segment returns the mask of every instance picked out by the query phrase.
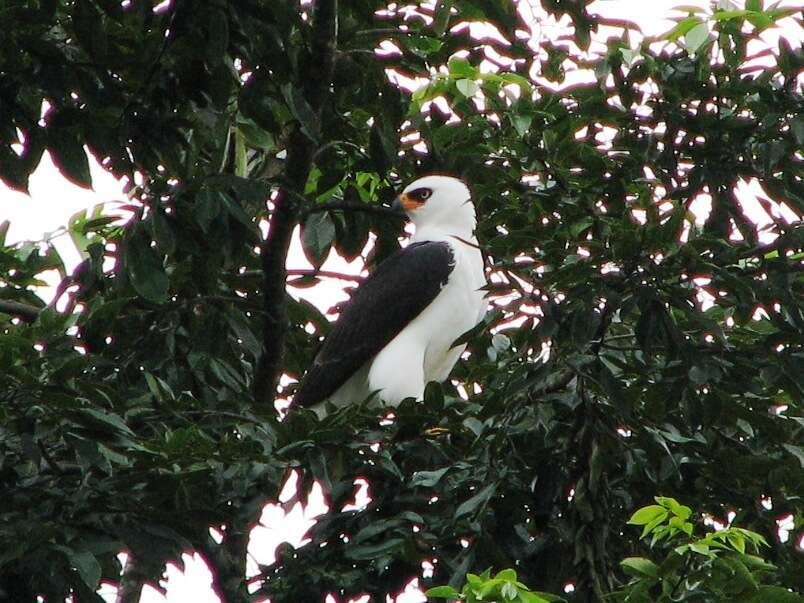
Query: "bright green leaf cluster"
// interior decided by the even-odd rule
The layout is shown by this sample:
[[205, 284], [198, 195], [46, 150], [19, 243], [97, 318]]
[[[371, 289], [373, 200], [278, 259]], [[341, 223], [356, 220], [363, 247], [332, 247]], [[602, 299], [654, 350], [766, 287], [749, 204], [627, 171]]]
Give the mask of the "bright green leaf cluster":
[[678, 503], [675, 499], [667, 497], [654, 497], [658, 504], [644, 507], [638, 510], [633, 514], [628, 523], [634, 525], [644, 525], [641, 538], [652, 535], [651, 545], [665, 538], [670, 539], [680, 531], [692, 536], [693, 524], [687, 520], [691, 517], [691, 509]]
[[461, 592], [450, 586], [433, 587], [425, 593], [427, 597], [458, 600], [468, 603], [548, 603], [566, 601], [560, 597], [546, 593], [532, 591], [524, 584], [518, 580], [516, 571], [510, 568], [502, 570], [492, 577], [490, 568], [479, 575], [470, 573], [466, 574], [466, 583]]
[[657, 505], [645, 506], [634, 513], [629, 524], [645, 526], [641, 537], [651, 536], [651, 549], [657, 554], [658, 544], [665, 544], [665, 557], [656, 561], [643, 557], [629, 557], [619, 563], [630, 581], [611, 596], [614, 601], [634, 603], [667, 603], [680, 600], [800, 603], [804, 597], [774, 584], [778, 574], [778, 567], [762, 558], [746, 552], [747, 543], [757, 553], [768, 544], [763, 536], [754, 531], [733, 526], [711, 532], [702, 537], [694, 535], [692, 523], [686, 521], [691, 515], [691, 509], [668, 497], [656, 497]]

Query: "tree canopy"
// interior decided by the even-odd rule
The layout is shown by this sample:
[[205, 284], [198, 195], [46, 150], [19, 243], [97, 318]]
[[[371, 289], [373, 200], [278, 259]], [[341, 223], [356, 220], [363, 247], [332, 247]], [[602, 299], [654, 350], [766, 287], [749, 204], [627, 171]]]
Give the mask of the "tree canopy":
[[[193, 2], [8, 0], [0, 9], [0, 179], [23, 192], [44, 151], [73, 183], [90, 186], [87, 152], [128, 183], [128, 206], [77, 216], [68, 227], [85, 260], [69, 275], [49, 241], [2, 246], [0, 258], [0, 596], [15, 602], [93, 601], [100, 580], [120, 584], [121, 601], [137, 601], [143, 582], [154, 583], [188, 549], [204, 555], [222, 601], [317, 601], [332, 592], [341, 600], [365, 593], [382, 602], [433, 563], [432, 583], [462, 587], [466, 574], [508, 568], [535, 590], [564, 593], [569, 601], [598, 601], [628, 580], [619, 560], [647, 553], [625, 522], [656, 496], [673, 497], [695, 509], [695, 522], [736, 513], [736, 523], [765, 537], [779, 586], [804, 591], [804, 558], [799, 543], [804, 519], [804, 181], [804, 109], [801, 36], [768, 47], [762, 36], [782, 21], [799, 23], [802, 14], [757, 0], [681, 10], [678, 25], [663, 38], [645, 38], [634, 23], [591, 14], [587, 2], [542, 1], [537, 21], [512, 0], [442, 0], [404, 5], [368, 0]], [[405, 401], [390, 420], [358, 403], [320, 421], [307, 410], [280, 416], [274, 403], [289, 396], [329, 327], [329, 318], [296, 293], [328, 276], [317, 272], [330, 251], [374, 265], [398, 247], [403, 225], [385, 209], [400, 184], [431, 170], [464, 176], [479, 212], [478, 236], [489, 259], [491, 312], [466, 338], [471, 355], [454, 370], [453, 383], [429, 385], [423, 401]], [[275, 563], [246, 576], [248, 536], [266, 502], [275, 501], [291, 470], [301, 474], [296, 499], [304, 500], [315, 480], [323, 485], [329, 506], [301, 548], [279, 547]], [[288, 274], [286, 255], [297, 224], [312, 270]], [[46, 304], [36, 288], [45, 270], [63, 271], [55, 301]], [[369, 482], [371, 501], [364, 509], [342, 510], [354, 498], [356, 478]], [[777, 519], [791, 515], [795, 526], [787, 542], [778, 537]], [[767, 220], [761, 230], [750, 216], [753, 205]], [[116, 555], [130, 553], [124, 576]]]

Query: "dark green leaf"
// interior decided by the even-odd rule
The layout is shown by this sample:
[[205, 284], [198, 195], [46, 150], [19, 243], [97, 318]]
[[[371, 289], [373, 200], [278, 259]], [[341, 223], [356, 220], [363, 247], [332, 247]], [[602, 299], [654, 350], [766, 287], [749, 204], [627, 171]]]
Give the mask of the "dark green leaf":
[[307, 258], [313, 266], [320, 267], [326, 258], [333, 241], [336, 233], [334, 224], [328, 212], [315, 212], [310, 214], [302, 225], [301, 234], [302, 245]]
[[473, 496], [462, 503], [457, 509], [455, 513], [455, 520], [458, 520], [468, 515], [471, 515], [475, 513], [491, 499], [495, 492], [497, 487], [497, 483], [493, 483], [486, 486]]
[[47, 128], [48, 138], [48, 147], [54, 163], [63, 176], [75, 184], [87, 188], [92, 188], [92, 183], [88, 160], [82, 144], [72, 128], [53, 125]]

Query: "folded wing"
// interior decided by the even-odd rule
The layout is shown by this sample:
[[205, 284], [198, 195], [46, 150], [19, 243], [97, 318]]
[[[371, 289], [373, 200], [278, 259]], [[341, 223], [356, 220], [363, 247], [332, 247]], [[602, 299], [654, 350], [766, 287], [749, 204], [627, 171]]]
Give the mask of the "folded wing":
[[389, 343], [437, 297], [455, 266], [453, 253], [449, 243], [428, 241], [411, 244], [388, 258], [361, 284], [345, 307], [295, 394], [293, 404], [306, 407], [316, 404], [328, 398], [358, 370]]

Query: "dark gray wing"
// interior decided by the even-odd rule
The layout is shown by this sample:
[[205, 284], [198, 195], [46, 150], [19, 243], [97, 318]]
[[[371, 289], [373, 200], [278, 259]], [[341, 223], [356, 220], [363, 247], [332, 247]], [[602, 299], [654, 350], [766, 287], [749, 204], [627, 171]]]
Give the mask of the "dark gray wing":
[[328, 398], [364, 364], [379, 352], [436, 298], [455, 266], [452, 249], [447, 242], [419, 242], [400, 250], [387, 259], [360, 285], [346, 305], [296, 392], [293, 405], [310, 406]]

